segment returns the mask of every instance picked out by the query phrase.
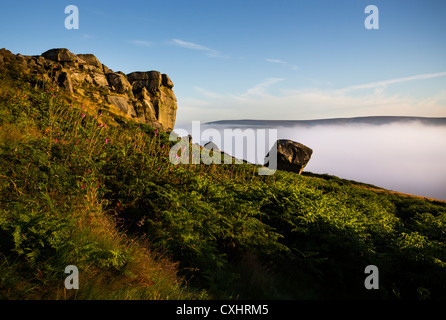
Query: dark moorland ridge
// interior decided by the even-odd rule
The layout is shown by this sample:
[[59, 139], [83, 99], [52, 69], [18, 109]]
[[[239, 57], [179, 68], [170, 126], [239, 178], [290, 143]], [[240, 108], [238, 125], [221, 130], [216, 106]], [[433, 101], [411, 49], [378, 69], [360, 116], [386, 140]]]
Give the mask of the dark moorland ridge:
[[422, 117], [400, 116], [367, 116], [365, 117], [337, 118], [306, 120], [256, 120], [252, 119], [230, 120], [224, 120], [209, 122], [207, 124], [248, 126], [246, 125], [257, 126], [293, 126], [297, 125], [302, 126], [331, 125], [367, 124], [372, 125], [381, 125], [393, 123], [418, 121], [423, 124], [436, 125], [446, 125], [446, 117]]

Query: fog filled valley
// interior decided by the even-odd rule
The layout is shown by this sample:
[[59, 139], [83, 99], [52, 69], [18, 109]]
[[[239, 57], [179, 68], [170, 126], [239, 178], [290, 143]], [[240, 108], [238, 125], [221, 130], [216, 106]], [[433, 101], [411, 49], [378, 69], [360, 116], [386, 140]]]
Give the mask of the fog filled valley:
[[[201, 126], [202, 130], [213, 128], [220, 131], [222, 136], [225, 128], [240, 128], [242, 133], [249, 128], [255, 129], [264, 128], [277, 128], [277, 138], [297, 141], [313, 149], [313, 154], [305, 170], [314, 173], [334, 175], [344, 179], [348, 179], [375, 185], [390, 190], [439, 199], [446, 201], [446, 125], [435, 119], [428, 121], [415, 120], [409, 121], [391, 121], [380, 123], [373, 121], [340, 123], [334, 119], [323, 121], [315, 121], [310, 124], [305, 123], [296, 125], [291, 121], [278, 126], [276, 122], [260, 121], [240, 122], [211, 123]], [[216, 140], [216, 145], [221, 149], [237, 158], [241, 158], [253, 163], [263, 163], [263, 158], [256, 157], [254, 150], [244, 151], [240, 149], [224, 150], [224, 146]], [[269, 141], [268, 150], [273, 146], [274, 141]], [[202, 145], [208, 141], [201, 141]]]

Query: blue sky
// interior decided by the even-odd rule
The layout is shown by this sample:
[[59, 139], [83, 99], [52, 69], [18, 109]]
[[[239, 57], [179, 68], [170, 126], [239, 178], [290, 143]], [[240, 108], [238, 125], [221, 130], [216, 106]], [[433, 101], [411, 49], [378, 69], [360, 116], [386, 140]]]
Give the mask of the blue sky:
[[[0, 19], [0, 45], [15, 53], [30, 55], [40, 54], [51, 48], [64, 47], [75, 53], [92, 53], [111, 69], [128, 73], [134, 71], [157, 70], [170, 76], [175, 85], [174, 91], [178, 99], [177, 125], [188, 124], [193, 120], [208, 121], [226, 119], [308, 119], [381, 115], [446, 116], [446, 1], [432, 0], [367, 0], [341, 0], [337, 1], [303, 0], [266, 1], [262, 0], [94, 1], [29, 1], [17, 0], [1, 4]], [[379, 7], [379, 30], [368, 30], [364, 27], [365, 7], [370, 4]], [[66, 6], [71, 4], [79, 7], [79, 30], [67, 30], [64, 25]]]

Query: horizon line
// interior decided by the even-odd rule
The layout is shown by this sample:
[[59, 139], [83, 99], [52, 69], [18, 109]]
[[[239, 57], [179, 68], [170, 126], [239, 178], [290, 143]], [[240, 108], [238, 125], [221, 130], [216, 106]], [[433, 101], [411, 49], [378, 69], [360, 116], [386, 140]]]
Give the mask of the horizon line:
[[326, 118], [304, 119], [297, 120], [273, 119], [275, 120], [269, 119], [270, 120], [262, 119], [232, 119], [218, 120], [205, 122], [205, 124], [210, 124], [220, 122], [233, 122], [245, 121], [268, 122], [286, 122], [305, 121], [309, 121], [332, 120], [344, 120], [372, 118], [381, 118], [379, 119], [388, 118], [414, 119], [425, 119], [442, 120], [446, 120], [446, 116], [442, 117], [414, 116], [359, 116], [355, 117], [348, 117], [330, 118]]

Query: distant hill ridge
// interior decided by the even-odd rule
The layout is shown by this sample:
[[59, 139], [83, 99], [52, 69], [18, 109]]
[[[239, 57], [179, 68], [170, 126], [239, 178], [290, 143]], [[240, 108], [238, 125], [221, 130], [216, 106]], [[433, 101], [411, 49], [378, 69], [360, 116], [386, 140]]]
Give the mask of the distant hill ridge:
[[358, 124], [381, 125], [393, 123], [410, 122], [416, 121], [423, 124], [436, 125], [446, 125], [446, 117], [423, 117], [401, 116], [367, 116], [363, 117], [341, 118], [316, 119], [312, 120], [256, 120], [252, 119], [230, 120], [224, 120], [208, 122], [206, 124], [228, 125], [243, 126], [293, 126], [298, 125], [305, 126], [328, 125], [339, 125]]

